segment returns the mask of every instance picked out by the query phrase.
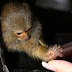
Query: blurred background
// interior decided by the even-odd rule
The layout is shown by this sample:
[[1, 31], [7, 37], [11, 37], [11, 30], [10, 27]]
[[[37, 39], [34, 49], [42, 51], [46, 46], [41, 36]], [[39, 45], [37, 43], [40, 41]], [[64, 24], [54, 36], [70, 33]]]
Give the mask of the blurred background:
[[[21, 2], [25, 1], [25, 2], [29, 3], [30, 6], [32, 11], [33, 15], [38, 18], [38, 19], [42, 25], [43, 31], [42, 29], [43, 35], [43, 37], [47, 44], [52, 45], [56, 44], [60, 44], [62, 45], [72, 41], [72, 25], [71, 27], [72, 21], [72, 10], [71, 12], [72, 7], [72, 5], [71, 7], [72, 1], [70, 0], [18, 0]], [[16, 52], [10, 53], [12, 52], [5, 51], [4, 54], [5, 58], [4, 56], [5, 63], [8, 67], [10, 71], [11, 72], [52, 72], [45, 69], [41, 66], [41, 62], [39, 59], [38, 61], [31, 58], [27, 56], [28, 55], [22, 52], [20, 52], [22, 53]], [[10, 1], [14, 1], [12, 0], [0, 0], [0, 14], [1, 12], [2, 7], [6, 2]], [[60, 58], [71, 62], [72, 60], [72, 58], [70, 54], [68, 57]], [[0, 31], [0, 37], [1, 35], [1, 29]], [[1, 43], [1, 39], [0, 41]]]

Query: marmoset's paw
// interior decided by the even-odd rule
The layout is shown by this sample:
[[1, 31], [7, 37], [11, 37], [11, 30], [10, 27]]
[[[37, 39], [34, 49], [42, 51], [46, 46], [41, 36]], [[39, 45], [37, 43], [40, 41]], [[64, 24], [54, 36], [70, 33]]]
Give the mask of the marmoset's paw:
[[48, 59], [47, 57], [48, 61], [51, 60], [55, 59], [57, 57], [63, 57], [62, 51], [63, 53], [62, 47], [61, 49], [60, 45], [53, 45], [55, 46], [50, 46], [50, 47], [46, 55], [47, 55]]

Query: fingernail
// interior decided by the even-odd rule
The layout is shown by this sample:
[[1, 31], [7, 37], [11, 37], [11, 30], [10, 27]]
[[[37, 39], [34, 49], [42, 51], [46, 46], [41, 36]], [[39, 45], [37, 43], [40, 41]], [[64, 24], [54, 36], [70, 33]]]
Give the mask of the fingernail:
[[48, 63], [47, 63], [43, 61], [42, 64], [43, 67], [47, 68]]
[[55, 71], [56, 71], [55, 67], [51, 64], [49, 64], [43, 61], [42, 64], [43, 67], [50, 70]]

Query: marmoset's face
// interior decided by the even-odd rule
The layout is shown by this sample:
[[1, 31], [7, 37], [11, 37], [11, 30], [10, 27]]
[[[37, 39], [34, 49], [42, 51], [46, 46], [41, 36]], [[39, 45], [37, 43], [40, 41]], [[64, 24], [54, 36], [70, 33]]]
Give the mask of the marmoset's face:
[[10, 17], [9, 15], [6, 19], [6, 21], [9, 21], [7, 22], [4, 21], [5, 25], [7, 25], [8, 28], [11, 32], [12, 30], [12, 32], [15, 36], [16, 38], [17, 36], [18, 40], [28, 40], [29, 39], [31, 35], [32, 25], [31, 17], [29, 15], [29, 19], [28, 17], [23, 17], [26, 15], [22, 14], [20, 15], [19, 13], [17, 16], [17, 12], [15, 16], [14, 13], [12, 16], [12, 13]]
[[14, 33], [16, 35], [19, 40], [28, 40], [29, 39], [31, 35], [31, 31], [32, 27], [30, 19], [29, 21], [25, 21], [25, 19], [23, 18], [18, 18], [18, 17], [14, 20], [17, 20], [15, 22], [16, 28], [15, 26], [16, 30], [15, 28]]

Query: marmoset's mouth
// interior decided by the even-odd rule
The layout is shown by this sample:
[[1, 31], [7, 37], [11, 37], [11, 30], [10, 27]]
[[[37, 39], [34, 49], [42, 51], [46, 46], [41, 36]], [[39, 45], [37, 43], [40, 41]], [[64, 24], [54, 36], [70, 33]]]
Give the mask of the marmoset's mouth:
[[31, 35], [23, 39], [24, 38], [20, 39], [22, 38], [18, 38], [18, 40], [23, 41], [28, 41], [31, 37]]
[[28, 37], [25, 41], [29, 40], [31, 37], [31, 35], [29, 36]]

